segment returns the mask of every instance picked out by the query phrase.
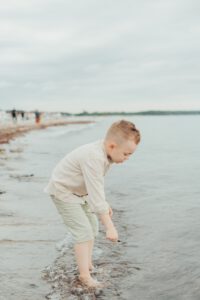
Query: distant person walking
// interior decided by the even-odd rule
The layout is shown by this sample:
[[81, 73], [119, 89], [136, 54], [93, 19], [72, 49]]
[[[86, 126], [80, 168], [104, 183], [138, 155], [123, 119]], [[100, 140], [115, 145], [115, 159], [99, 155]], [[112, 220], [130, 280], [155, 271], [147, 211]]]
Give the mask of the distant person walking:
[[11, 112], [12, 119], [15, 124], [17, 121], [17, 113], [16, 109], [13, 109]]
[[24, 120], [25, 114], [25, 112], [23, 111], [19, 112], [21, 113], [21, 117], [23, 121]]
[[35, 123], [38, 124], [40, 123], [41, 119], [41, 114], [37, 109], [35, 112]]

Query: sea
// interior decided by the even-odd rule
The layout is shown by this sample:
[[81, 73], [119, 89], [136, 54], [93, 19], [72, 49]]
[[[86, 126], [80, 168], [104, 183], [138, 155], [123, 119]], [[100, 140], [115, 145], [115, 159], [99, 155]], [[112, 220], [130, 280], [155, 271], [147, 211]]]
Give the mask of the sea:
[[[128, 274], [128, 289], [126, 285], [127, 278], [122, 276], [116, 279], [121, 287], [122, 294], [118, 299], [153, 300], [200, 300], [200, 137], [200, 116], [177, 116], [138, 116], [96, 117], [93, 124], [75, 124], [57, 127], [50, 127], [44, 130], [33, 131], [12, 142], [10, 146], [13, 151], [6, 150], [8, 154], [8, 159], [2, 162], [0, 174], [1, 179], [1, 189], [6, 191], [5, 196], [1, 195], [2, 211], [12, 214], [5, 220], [15, 219], [10, 224], [16, 224], [23, 217], [27, 223], [30, 216], [35, 218], [33, 222], [38, 222], [42, 225], [33, 233], [31, 240], [46, 240], [49, 244], [39, 248], [37, 256], [34, 260], [38, 268], [41, 263], [46, 263], [53, 259], [53, 254], [45, 261], [46, 246], [54, 248], [53, 241], [63, 237], [65, 229], [59, 230], [60, 226], [55, 208], [48, 206], [48, 196], [43, 193], [43, 189], [47, 183], [53, 169], [60, 159], [77, 147], [103, 138], [109, 126], [115, 121], [124, 118], [134, 123], [141, 133], [141, 141], [136, 150], [129, 160], [121, 164], [113, 164], [105, 178], [105, 191], [107, 200], [113, 208], [114, 213], [113, 218], [115, 223], [115, 210], [122, 212], [116, 222], [116, 226], [119, 230], [121, 243], [119, 254], [125, 261], [135, 265], [138, 270]], [[9, 278], [13, 279], [12, 275], [15, 269], [15, 253], [8, 254], [10, 247], [5, 240], [18, 241], [29, 239], [30, 233], [26, 227], [14, 227], [14, 233], [9, 224], [0, 236], [3, 242], [5, 259], [1, 278], [6, 278], [9, 289], [5, 289], [5, 283], [1, 299], [23, 299], [23, 287], [29, 297], [33, 299], [26, 289], [24, 284], [21, 290], [22, 298], [17, 288], [17, 298], [9, 294], [10, 286], [8, 282]], [[34, 182], [27, 181], [23, 183], [18, 176], [27, 176], [34, 176]], [[34, 264], [29, 266], [28, 261], [23, 270], [28, 267], [34, 269]], [[29, 248], [26, 252], [29, 256], [33, 255]], [[15, 292], [17, 283], [12, 285]], [[120, 231], [122, 227], [127, 230]], [[43, 256], [40, 258], [41, 250]], [[7, 269], [5, 263], [9, 265]], [[15, 196], [18, 200], [14, 201]]]

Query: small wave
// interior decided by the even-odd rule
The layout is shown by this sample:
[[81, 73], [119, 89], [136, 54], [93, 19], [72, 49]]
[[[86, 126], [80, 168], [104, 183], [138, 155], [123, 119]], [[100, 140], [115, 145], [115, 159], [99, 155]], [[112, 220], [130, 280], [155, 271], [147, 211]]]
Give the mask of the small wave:
[[72, 237], [70, 233], [64, 238], [64, 239], [58, 242], [57, 241], [56, 247], [57, 251], [61, 252], [61, 255], [63, 255], [67, 252], [69, 248], [72, 243]]
[[59, 137], [71, 134], [75, 134], [88, 129], [91, 128], [97, 124], [95, 123], [91, 123], [87, 124], [80, 124], [74, 125], [74, 124], [63, 127], [63, 126], [58, 128], [58, 127], [54, 128], [50, 128], [49, 127], [48, 132], [51, 137]]

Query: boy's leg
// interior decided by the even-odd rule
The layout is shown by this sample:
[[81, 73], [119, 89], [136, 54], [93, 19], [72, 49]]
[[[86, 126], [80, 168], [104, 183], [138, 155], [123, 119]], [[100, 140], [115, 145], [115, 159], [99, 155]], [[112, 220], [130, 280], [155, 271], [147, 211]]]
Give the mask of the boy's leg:
[[[93, 232], [94, 238], [98, 235], [99, 227], [98, 220], [95, 214], [91, 212], [91, 211], [87, 202], [83, 205], [83, 208], [88, 219], [91, 225]], [[93, 268], [92, 258], [94, 242], [94, 239], [89, 241], [89, 269], [92, 270]]]
[[84, 284], [91, 288], [94, 288], [103, 287], [103, 285], [91, 277], [88, 266], [89, 264], [89, 249], [91, 240], [86, 242], [84, 242], [75, 244], [75, 254], [77, 263], [79, 270], [80, 275], [79, 276], [79, 280]]
[[89, 245], [88, 260], [89, 270], [92, 270], [94, 267], [92, 262], [93, 248], [94, 244], [94, 240], [90, 240], [92, 241], [89, 241]]
[[89, 268], [89, 256], [90, 248], [89, 250], [90, 241], [88, 241], [84, 242], [75, 244], [74, 248], [75, 250], [75, 255], [79, 271], [81, 277], [90, 277]]
[[75, 245], [74, 247], [76, 260], [80, 274], [79, 279], [85, 284], [90, 287], [95, 287], [99, 286], [99, 283], [91, 277], [89, 270], [89, 261], [91, 245], [91, 242], [94, 238], [93, 230], [90, 222], [83, 208], [83, 205], [73, 203], [66, 203], [55, 198], [52, 198], [58, 210], [62, 217], [64, 222], [68, 228], [75, 240]]

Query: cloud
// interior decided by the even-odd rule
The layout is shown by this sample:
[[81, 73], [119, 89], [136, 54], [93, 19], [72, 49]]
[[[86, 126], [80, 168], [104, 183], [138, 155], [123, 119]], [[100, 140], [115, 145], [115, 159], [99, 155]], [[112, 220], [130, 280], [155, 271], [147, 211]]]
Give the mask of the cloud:
[[2, 4], [0, 12], [0, 89], [1, 95], [0, 108], [9, 108], [13, 106], [27, 109], [60, 110], [79, 111], [83, 108], [90, 111], [95, 109], [102, 110], [127, 110], [171, 107], [200, 109], [199, 88], [199, 58], [200, 44], [199, 40], [200, 24], [198, 13], [200, 6], [199, 2], [195, 0], [143, 1], [124, 1], [104, 0], [96, 2], [91, 0], [79, 1], [60, 0], [56, 1], [16, 1], [12, 0]]

